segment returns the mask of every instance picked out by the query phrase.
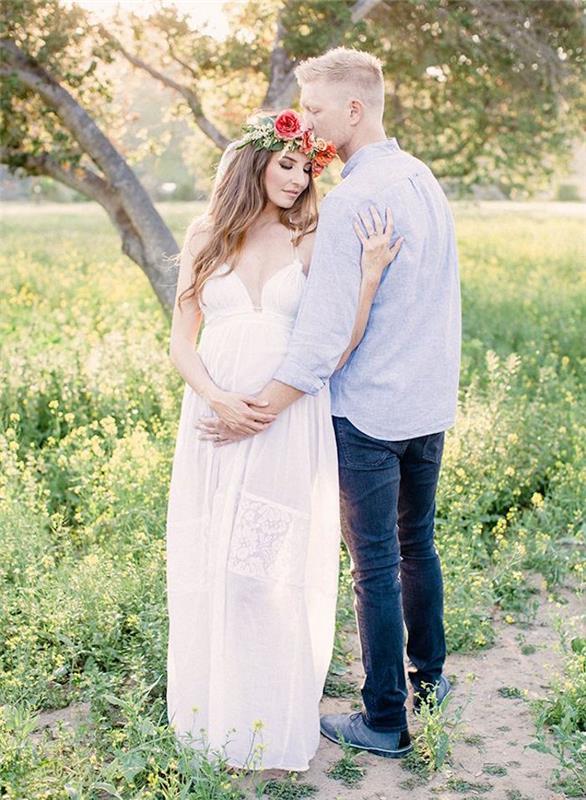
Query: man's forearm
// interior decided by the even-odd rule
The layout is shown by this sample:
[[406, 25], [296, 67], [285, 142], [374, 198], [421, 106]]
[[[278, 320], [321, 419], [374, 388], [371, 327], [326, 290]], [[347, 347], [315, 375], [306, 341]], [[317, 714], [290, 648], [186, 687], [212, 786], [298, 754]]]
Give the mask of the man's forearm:
[[[277, 415], [298, 399], [303, 396], [303, 392], [289, 385], [276, 380], [271, 380], [256, 397], [260, 401], [265, 400], [270, 404], [263, 408], [263, 412]], [[248, 437], [236, 433], [230, 429], [217, 417], [205, 417], [199, 419], [195, 427], [199, 430], [201, 439], [213, 441], [215, 446], [222, 446]]]
[[269, 405], [263, 408], [264, 413], [278, 414], [305, 394], [301, 391], [289, 385], [276, 380], [271, 380], [258, 394], [259, 399], [268, 401]]

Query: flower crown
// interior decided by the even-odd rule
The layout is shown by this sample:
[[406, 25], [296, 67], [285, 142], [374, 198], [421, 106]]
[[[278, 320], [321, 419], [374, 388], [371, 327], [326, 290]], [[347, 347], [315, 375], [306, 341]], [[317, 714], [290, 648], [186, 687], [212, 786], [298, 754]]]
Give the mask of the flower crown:
[[251, 143], [256, 150], [265, 149], [272, 151], [286, 150], [291, 151], [300, 150], [312, 163], [312, 175], [317, 176], [336, 157], [337, 153], [334, 144], [316, 136], [311, 131], [303, 127], [302, 120], [299, 114], [293, 110], [287, 109], [275, 116], [260, 114], [249, 119], [243, 126], [244, 136], [239, 145], [234, 149], [239, 149]]

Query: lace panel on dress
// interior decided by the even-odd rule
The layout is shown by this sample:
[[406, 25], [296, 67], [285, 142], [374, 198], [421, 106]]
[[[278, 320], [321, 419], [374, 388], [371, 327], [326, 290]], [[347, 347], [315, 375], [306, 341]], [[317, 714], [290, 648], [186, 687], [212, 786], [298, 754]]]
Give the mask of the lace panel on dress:
[[305, 560], [310, 520], [309, 515], [292, 508], [243, 492], [240, 498], [233, 531], [227, 567], [233, 572], [250, 577], [293, 584], [301, 586], [305, 581]]

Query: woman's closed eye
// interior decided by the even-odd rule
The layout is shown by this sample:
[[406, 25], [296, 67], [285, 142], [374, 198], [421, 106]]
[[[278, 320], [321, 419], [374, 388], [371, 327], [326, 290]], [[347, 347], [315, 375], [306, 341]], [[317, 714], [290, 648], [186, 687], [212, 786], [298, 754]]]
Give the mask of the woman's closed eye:
[[[304, 172], [307, 174], [311, 174], [312, 168], [311, 163], [304, 168]], [[294, 167], [292, 165], [282, 164], [280, 164], [281, 168], [286, 170], [290, 170]]]

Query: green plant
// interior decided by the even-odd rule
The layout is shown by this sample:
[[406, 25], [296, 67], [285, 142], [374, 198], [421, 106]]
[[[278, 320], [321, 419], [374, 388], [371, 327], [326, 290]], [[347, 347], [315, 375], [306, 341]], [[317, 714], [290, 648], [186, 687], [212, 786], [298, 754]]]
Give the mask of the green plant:
[[490, 792], [493, 787], [491, 783], [487, 782], [473, 782], [457, 777], [450, 777], [447, 782], [446, 787], [448, 789], [460, 793], [472, 792], [475, 794], [484, 794]]
[[[18, 797], [107, 795], [101, 784], [129, 800], [172, 800], [239, 795], [242, 778], [222, 766], [221, 753], [178, 751], [164, 717], [166, 632], [164, 539], [166, 495], [183, 382], [167, 359], [168, 326], [147, 283], [125, 259], [106, 220], [89, 204], [67, 210], [67, 218], [38, 206], [33, 217], [3, 210], [0, 390], [0, 694], [0, 781]], [[460, 411], [456, 427], [448, 432], [439, 489], [436, 539], [444, 570], [446, 631], [450, 653], [490, 648], [495, 636], [495, 615], [517, 623], [531, 614], [533, 571], [541, 574], [549, 591], [583, 581], [586, 477], [586, 363], [582, 349], [586, 310], [581, 221], [574, 219], [506, 215], [457, 207], [464, 318]], [[566, 641], [568, 662], [543, 701], [543, 742], [560, 760], [560, 778], [572, 792], [579, 786], [584, 693], [581, 653], [572, 649], [572, 635]], [[350, 643], [355, 626], [349, 557], [342, 546], [335, 652], [326, 691], [351, 696]], [[411, 782], [423, 782], [454, 732], [447, 723], [428, 723], [421, 750], [401, 760]], [[40, 711], [72, 708], [82, 702], [91, 708], [82, 726], [31, 731]], [[192, 205], [164, 211], [179, 236], [196, 210]], [[290, 792], [310, 792], [306, 784], [289, 780]], [[501, 687], [507, 696], [523, 697], [521, 688]]]
[[[558, 759], [560, 766], [555, 772], [556, 782], [568, 797], [579, 797], [586, 794], [586, 638], [578, 636], [571, 636], [558, 620], [562, 651], [564, 658], [562, 673], [552, 681], [549, 696], [537, 702], [533, 706], [537, 716], [537, 740], [530, 746], [539, 751], [553, 755]], [[547, 732], [553, 735], [548, 737]]]
[[440, 704], [437, 700], [435, 689], [428, 697], [427, 701], [421, 704], [418, 713], [418, 720], [420, 724], [414, 738], [414, 750], [416, 754], [412, 761], [420, 760], [430, 772], [440, 771], [449, 758], [454, 738], [460, 735], [460, 730], [463, 707], [458, 707], [452, 715], [450, 713], [454, 695], [449, 693]]
[[315, 795], [318, 790], [316, 786], [306, 783], [298, 783], [294, 774], [283, 780], [270, 780], [260, 785], [257, 791], [257, 797], [265, 796], [279, 800], [296, 800]]
[[508, 770], [505, 766], [497, 764], [488, 763], [483, 765], [483, 773], [490, 775], [503, 776], [508, 774]]
[[523, 699], [525, 695], [523, 691], [517, 687], [502, 686], [504, 687], [499, 687], [498, 692], [500, 696], [509, 699]]
[[343, 753], [342, 757], [331, 767], [328, 769], [327, 774], [335, 780], [341, 781], [346, 787], [350, 788], [358, 785], [364, 776], [366, 769], [355, 761], [362, 751], [353, 748], [340, 739], [339, 743]]

